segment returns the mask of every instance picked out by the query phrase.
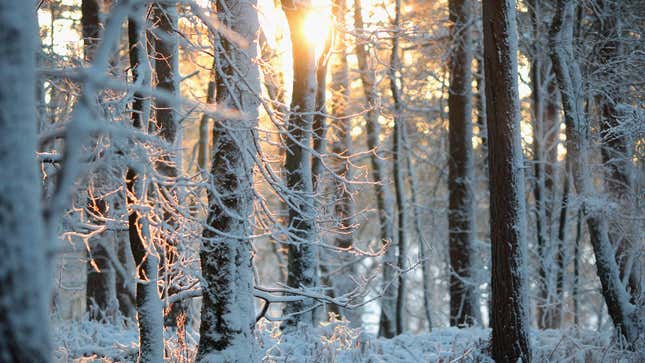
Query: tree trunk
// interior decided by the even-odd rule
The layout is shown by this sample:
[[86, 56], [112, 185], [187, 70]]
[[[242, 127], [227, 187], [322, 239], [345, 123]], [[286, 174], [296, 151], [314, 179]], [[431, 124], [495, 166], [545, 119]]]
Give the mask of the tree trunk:
[[[395, 280], [396, 250], [392, 247], [394, 243], [393, 212], [393, 202], [382, 152], [379, 147], [380, 127], [378, 122], [379, 114], [377, 107], [379, 102], [374, 71], [369, 65], [367, 50], [361, 39], [357, 39], [356, 52], [361, 79], [368, 109], [366, 117], [367, 146], [372, 151], [371, 160], [373, 179], [375, 187], [380, 228], [380, 237], [383, 244], [391, 244], [386, 251], [382, 263], [383, 273], [381, 307], [381, 311], [379, 323], [379, 336], [390, 338], [396, 334], [396, 299], [397, 285]], [[364, 31], [361, 0], [354, 0], [354, 27], [359, 32]]]
[[[147, 206], [147, 179], [145, 173], [130, 167], [127, 172], [126, 176], [130, 248], [137, 268], [136, 275], [139, 281], [136, 286], [136, 295], [135, 302], [139, 332], [139, 362], [162, 362], [164, 351], [163, 328], [163, 315], [162, 306], [158, 290], [159, 255], [152, 238], [148, 215], [141, 206]], [[146, 27], [147, 23], [145, 6], [139, 5], [133, 12], [128, 22], [128, 33], [130, 49], [130, 64], [132, 68], [134, 82], [141, 80], [141, 85], [151, 87], [151, 69], [147, 50]], [[131, 117], [135, 128], [145, 131], [148, 129], [151, 106], [151, 100], [135, 92]]]
[[450, 325], [460, 326], [477, 324], [480, 320], [477, 291], [472, 264], [475, 232], [474, 192], [472, 136], [472, 75], [471, 66], [473, 55], [471, 33], [472, 11], [473, 3], [469, 0], [450, 0], [449, 4], [453, 50], [450, 61], [450, 73], [451, 77], [448, 102], [449, 108], [449, 175], [448, 179], [449, 199], [449, 248], [451, 272], [450, 283]]
[[35, 99], [37, 35], [34, 1], [2, 1], [0, 5], [0, 67], [2, 71], [0, 86], [0, 169], [3, 173], [0, 183], [0, 249], [3, 259], [0, 269], [0, 287], [2, 294], [0, 301], [0, 362], [50, 362], [50, 353], [48, 300], [49, 296], [49, 273], [45, 254], [49, 248], [44, 231], [40, 197], [40, 179], [35, 157], [37, 149], [37, 124]]
[[577, 214], [576, 223], [576, 232], [574, 244], [574, 254], [573, 258], [574, 268], [574, 275], [572, 285], [573, 315], [574, 313], [574, 325], [578, 328], [580, 320], [579, 309], [579, 300], [580, 268], [580, 243], [582, 236], [582, 210], [580, 209]]
[[331, 47], [333, 31], [330, 30], [325, 42], [325, 48], [318, 58], [316, 64], [316, 87], [315, 104], [314, 109], [316, 113], [313, 116], [313, 149], [316, 155], [312, 159], [312, 184], [314, 193], [318, 193], [322, 187], [320, 181], [323, 176], [324, 162], [324, 157], [327, 147], [327, 140], [326, 135], [328, 127], [327, 125], [326, 92], [327, 85], [326, 81], [328, 60]]
[[[353, 144], [351, 132], [351, 122], [347, 109], [350, 97], [349, 74], [347, 56], [347, 42], [345, 17], [347, 10], [346, 0], [334, 0], [332, 8], [337, 28], [342, 30], [335, 33], [334, 47], [331, 65], [331, 101], [330, 106], [333, 119], [330, 123], [329, 130], [331, 134], [332, 164], [335, 174], [345, 179], [334, 178], [334, 192], [336, 202], [334, 208], [338, 231], [334, 240], [334, 246], [346, 249], [351, 249], [354, 243], [355, 216], [355, 208], [353, 198], [354, 187], [351, 183], [354, 177], [353, 166], [348, 157], [353, 154]], [[334, 296], [341, 296], [352, 291], [354, 287], [354, 283], [352, 279], [356, 274], [357, 262], [353, 253], [340, 253], [338, 260], [338, 268], [335, 268], [331, 291]], [[352, 327], [360, 327], [362, 322], [360, 309], [349, 310], [341, 308], [334, 304], [328, 304], [328, 311], [333, 312], [348, 319]]]
[[[210, 148], [209, 147], [209, 136], [208, 132], [209, 128], [209, 117], [205, 112], [200, 119], [199, 130], [197, 163], [200, 170], [207, 170], [209, 165]], [[213, 104], [215, 101], [215, 92], [216, 68], [217, 66], [214, 60], [212, 69], [210, 70], [208, 86], [207, 87], [207, 93], [206, 104]]]
[[526, 239], [526, 220], [523, 163], [520, 135], [520, 109], [517, 76], [517, 33], [515, 1], [485, 1], [483, 5], [484, 43], [487, 111], [489, 146], [489, 161], [492, 259], [491, 285], [492, 301], [492, 357], [497, 362], [531, 362], [531, 353], [528, 333], [529, 323], [528, 317]]
[[[152, 4], [153, 23], [157, 26], [157, 30], [155, 42], [155, 72], [157, 81], [156, 88], [179, 97], [179, 60], [177, 32], [178, 26], [177, 4], [164, 2]], [[169, 157], [165, 157], [156, 163], [155, 168], [165, 177], [175, 179], [178, 175], [178, 166], [181, 162], [180, 154], [175, 147], [182, 142], [177, 140], [178, 134], [178, 115], [181, 107], [179, 102], [157, 100], [155, 106], [156, 133], [173, 147]], [[174, 265], [179, 261], [178, 249], [183, 248], [171, 237], [177, 224], [170, 210], [163, 208], [164, 221], [165, 227], [162, 231], [163, 249], [160, 274], [165, 279], [163, 296], [173, 295], [180, 290], [176, 281], [180, 268]], [[166, 310], [165, 326], [177, 327], [177, 319], [181, 314], [185, 314], [185, 308], [180, 301], [173, 304]], [[167, 196], [178, 199], [177, 188], [167, 188]]]
[[[116, 276], [107, 249], [115, 247], [104, 236], [100, 236], [89, 243], [90, 248], [88, 259], [86, 289], [86, 305], [90, 319], [110, 321], [114, 319], [117, 310], [116, 289]], [[100, 6], [97, 0], [83, 0], [81, 4], [81, 20], [83, 40], [84, 44], [83, 48], [85, 61], [91, 64], [100, 34], [100, 22], [99, 18]], [[107, 210], [107, 202], [101, 198], [92, 196], [89, 190], [90, 195], [87, 202], [89, 208], [93, 214], [104, 216]]]
[[257, 360], [254, 336], [255, 315], [253, 291], [252, 247], [251, 242], [254, 194], [253, 187], [253, 156], [255, 152], [254, 129], [257, 125], [260, 86], [259, 69], [253, 61], [257, 56], [257, 36], [259, 24], [255, 1], [225, 0], [217, 7], [220, 21], [248, 42], [248, 47], [242, 47], [215, 33], [216, 95], [216, 103], [240, 111], [245, 117], [241, 120], [219, 120], [215, 122], [213, 133], [213, 150], [208, 198], [209, 202], [209, 211], [200, 254], [203, 278], [205, 282], [201, 314], [200, 338], [197, 356], [198, 362], [252, 362]]
[[571, 0], [558, 0], [550, 34], [551, 38], [551, 58], [559, 84], [565, 118], [567, 142], [567, 159], [571, 169], [575, 188], [582, 201], [581, 207], [588, 226], [591, 243], [595, 254], [597, 271], [602, 287], [602, 292], [610, 315], [616, 328], [624, 335], [628, 342], [634, 342], [639, 336], [639, 323], [634, 315], [635, 310], [620, 279], [619, 270], [615, 257], [615, 251], [609, 239], [607, 218], [602, 214], [602, 210], [588, 201], [595, 194], [587, 158], [589, 143], [589, 125], [582, 108], [581, 83], [580, 69], [573, 57], [573, 31], [575, 2]]
[[552, 208], [555, 208], [553, 185], [553, 166], [557, 161], [557, 147], [559, 132], [558, 110], [556, 105], [557, 93], [557, 88], [554, 81], [549, 81], [550, 77], [548, 59], [544, 50], [541, 3], [534, 0], [530, 2], [530, 13], [533, 30], [533, 44], [530, 56], [531, 60], [531, 88], [533, 132], [534, 189], [538, 266], [538, 300], [536, 304], [536, 316], [537, 324], [540, 329], [557, 329], [560, 324], [559, 297], [556, 292], [558, 268], [555, 259], [560, 255], [559, 251], [560, 245], [552, 232]]
[[[304, 34], [306, 17], [311, 8], [296, 1], [282, 0], [282, 7], [286, 15], [289, 26], [291, 37], [293, 64], [293, 89], [290, 114], [287, 123], [288, 134], [285, 141], [286, 153], [285, 161], [286, 183], [289, 190], [287, 197], [289, 212], [288, 220], [289, 234], [288, 276], [287, 285], [293, 288], [313, 288], [318, 284], [317, 255], [316, 248], [312, 243], [315, 237], [315, 222], [313, 190], [311, 174], [311, 155], [312, 113], [315, 107], [316, 83], [316, 60], [314, 47], [307, 43]], [[313, 299], [305, 299], [285, 305], [284, 313], [285, 317], [284, 325], [287, 329], [301, 324], [314, 325], [315, 316], [312, 311], [315, 306]]]
[[[410, 202], [413, 208], [414, 226], [418, 241], [418, 252], [422, 270], [422, 282], [423, 310], [428, 326], [428, 331], [431, 332], [433, 328], [432, 311], [432, 306], [430, 286], [430, 257], [428, 254], [431, 250], [429, 241], [424, 238], [424, 233], [422, 229], [421, 214], [417, 200], [416, 193], [419, 189], [417, 182], [416, 169], [412, 161], [412, 156], [408, 149], [406, 153], [406, 158], [408, 177], [411, 185]], [[407, 139], [407, 134], [404, 129], [403, 141], [409, 146]]]
[[[602, 40], [599, 51], [599, 62], [606, 79], [599, 97], [601, 113], [600, 131], [603, 142], [601, 148], [602, 159], [605, 167], [605, 187], [610, 196], [620, 210], [619, 215], [633, 215], [635, 211], [635, 193], [632, 172], [632, 155], [630, 135], [625, 131], [618, 105], [622, 102], [620, 81], [617, 74], [621, 60], [621, 22], [620, 17], [623, 10], [619, 1], [599, 1], [600, 17], [597, 22]], [[632, 218], [612, 217], [609, 222], [609, 237], [617, 251], [617, 259], [622, 280], [627, 281], [634, 303], [642, 292], [640, 281], [642, 274], [639, 255], [638, 244], [634, 239], [638, 239], [639, 233], [635, 227], [639, 223], [634, 223]]]
[[401, 0], [395, 0], [395, 16], [393, 24], [394, 34], [392, 40], [392, 47], [388, 74], [394, 107], [393, 113], [394, 121], [394, 126], [393, 145], [394, 153], [392, 162], [393, 164], [394, 184], [397, 207], [397, 224], [398, 246], [397, 267], [399, 271], [397, 284], [396, 303], [396, 331], [397, 335], [402, 334], [404, 330], [405, 290], [405, 266], [407, 251], [406, 228], [407, 228], [405, 192], [405, 181], [403, 171], [403, 161], [405, 156], [403, 150], [403, 138], [404, 120], [402, 116], [403, 109], [402, 100], [401, 89], [398, 83], [403, 81], [397, 76], [397, 72], [401, 72], [401, 64], [399, 58], [399, 40], [401, 9]]

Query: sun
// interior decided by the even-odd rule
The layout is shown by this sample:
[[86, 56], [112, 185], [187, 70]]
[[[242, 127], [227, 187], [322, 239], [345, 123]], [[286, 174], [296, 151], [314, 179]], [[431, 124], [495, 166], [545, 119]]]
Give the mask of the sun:
[[324, 46], [332, 26], [332, 18], [329, 6], [322, 5], [313, 7], [306, 16], [302, 24], [303, 24], [301, 31], [303, 32], [304, 37], [308, 43], [316, 48], [316, 53], [320, 54], [324, 48]]

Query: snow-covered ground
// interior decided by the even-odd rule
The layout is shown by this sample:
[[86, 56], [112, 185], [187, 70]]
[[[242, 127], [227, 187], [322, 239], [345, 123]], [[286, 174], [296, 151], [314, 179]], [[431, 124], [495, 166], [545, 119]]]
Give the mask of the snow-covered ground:
[[[349, 327], [345, 322], [334, 321], [321, 324], [315, 329], [297, 331], [285, 335], [281, 334], [278, 324], [265, 322], [258, 324], [257, 335], [259, 348], [263, 353], [263, 362], [334, 362], [343, 363], [366, 362], [415, 362], [492, 362], [486, 352], [490, 330], [478, 328], [461, 329], [453, 328], [437, 328], [430, 333], [416, 334], [404, 334], [393, 339], [382, 339]], [[85, 321], [67, 321], [54, 323], [56, 352], [55, 356], [58, 362], [135, 362], [137, 354], [137, 335], [136, 326], [120, 327]], [[645, 352], [635, 353], [625, 350], [612, 336], [611, 332], [600, 332], [573, 330], [559, 330], [533, 331], [531, 335], [534, 362], [645, 362]], [[166, 354], [172, 356], [167, 361], [176, 362], [190, 362], [194, 356], [197, 336], [195, 332], [189, 331], [182, 335], [183, 344], [176, 333], [166, 333]]]

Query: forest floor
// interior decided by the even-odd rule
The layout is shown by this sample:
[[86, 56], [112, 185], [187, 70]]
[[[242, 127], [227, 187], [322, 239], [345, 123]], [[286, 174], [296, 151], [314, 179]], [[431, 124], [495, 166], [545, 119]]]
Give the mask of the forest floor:
[[[320, 324], [317, 328], [285, 334], [281, 333], [277, 323], [260, 322], [256, 333], [262, 362], [333, 362], [344, 363], [367, 362], [411, 362], [415, 363], [430, 362], [452, 363], [461, 362], [493, 362], [487, 353], [490, 330], [479, 328], [458, 329], [454, 328], [438, 328], [429, 333], [400, 335], [393, 339], [383, 339], [350, 327], [343, 321], [335, 321]], [[136, 362], [137, 352], [137, 335], [136, 326], [118, 326], [86, 321], [57, 322], [53, 324], [54, 329], [55, 357], [57, 362]], [[645, 351], [634, 353], [623, 348], [610, 332], [599, 332], [571, 329], [532, 331], [531, 336], [534, 362], [645, 362]], [[199, 333], [189, 330], [183, 331], [166, 331], [166, 349], [167, 361], [180, 363], [193, 361]]]

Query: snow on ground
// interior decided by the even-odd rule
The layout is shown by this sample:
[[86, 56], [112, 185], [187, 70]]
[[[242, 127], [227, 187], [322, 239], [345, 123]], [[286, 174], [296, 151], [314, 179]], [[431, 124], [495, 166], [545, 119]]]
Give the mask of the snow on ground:
[[[260, 322], [257, 331], [258, 344], [264, 355], [263, 362], [326, 362], [348, 363], [365, 362], [419, 363], [424, 362], [492, 362], [486, 352], [490, 330], [479, 328], [460, 329], [454, 328], [439, 328], [430, 333], [416, 334], [404, 334], [393, 339], [382, 339], [349, 327], [344, 321], [332, 321], [321, 324], [317, 329], [300, 330], [285, 334], [281, 334], [278, 323]], [[56, 348], [55, 357], [57, 362], [135, 362], [137, 354], [137, 326], [121, 327], [85, 321], [54, 322]], [[645, 352], [633, 353], [622, 348], [612, 336], [611, 332], [570, 330], [559, 330], [531, 331], [534, 362], [613, 362], [628, 363], [645, 361]], [[185, 341], [193, 347], [180, 354], [176, 352], [178, 348], [176, 335], [166, 332], [169, 342], [166, 346], [168, 353], [173, 355], [172, 362], [188, 362], [193, 358], [197, 334], [189, 332]]]

